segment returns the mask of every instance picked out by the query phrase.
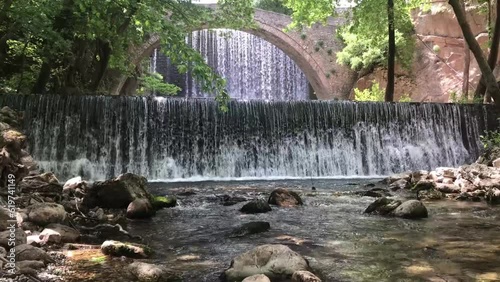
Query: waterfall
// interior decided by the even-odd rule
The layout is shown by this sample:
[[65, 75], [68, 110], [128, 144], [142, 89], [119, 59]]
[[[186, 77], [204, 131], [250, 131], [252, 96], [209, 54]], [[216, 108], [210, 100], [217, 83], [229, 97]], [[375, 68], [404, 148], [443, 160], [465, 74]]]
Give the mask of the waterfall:
[[[239, 31], [217, 29], [215, 30], [203, 30], [194, 32], [187, 38], [187, 42], [204, 57], [208, 64], [220, 75], [227, 80], [227, 89], [231, 98], [244, 100], [255, 99], [278, 100], [309, 100], [308, 80], [298, 66], [282, 51], [270, 43], [254, 35]], [[152, 60], [156, 71], [164, 76], [166, 81], [177, 85], [183, 89], [181, 96], [198, 98], [213, 97], [213, 94], [204, 93], [192, 78], [190, 73], [181, 75], [165, 56], [155, 50]]]
[[491, 106], [480, 105], [395, 103], [368, 103], [325, 101], [230, 101], [228, 113], [220, 112], [216, 101], [200, 99], [172, 99], [148, 97], [61, 96], [53, 95], [0, 95], [0, 106], [6, 105], [25, 112], [24, 128], [28, 134], [29, 150], [44, 171], [53, 171], [62, 180], [79, 174], [88, 179], [104, 179], [126, 171], [141, 174], [150, 179], [268, 177], [321, 177], [386, 175], [414, 169], [431, 169], [441, 166], [455, 166], [474, 161], [478, 156], [480, 148], [479, 137], [488, 124], [494, 126], [496, 114]]

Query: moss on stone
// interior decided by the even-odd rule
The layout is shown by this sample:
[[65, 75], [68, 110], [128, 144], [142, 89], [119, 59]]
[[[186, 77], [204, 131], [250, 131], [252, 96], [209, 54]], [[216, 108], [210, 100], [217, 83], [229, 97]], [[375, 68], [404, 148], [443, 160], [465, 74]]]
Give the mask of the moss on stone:
[[165, 208], [174, 207], [177, 205], [176, 198], [172, 196], [154, 196], [152, 200], [153, 207], [158, 210], [158, 209]]

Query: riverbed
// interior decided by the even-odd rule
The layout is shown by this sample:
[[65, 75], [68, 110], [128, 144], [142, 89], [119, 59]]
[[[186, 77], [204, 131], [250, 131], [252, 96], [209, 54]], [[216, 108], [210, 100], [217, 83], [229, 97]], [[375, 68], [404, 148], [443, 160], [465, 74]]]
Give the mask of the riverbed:
[[[219, 281], [219, 276], [230, 264], [232, 258], [261, 244], [284, 244], [307, 258], [315, 272], [325, 281], [500, 281], [500, 208], [488, 206], [484, 203], [460, 202], [449, 200], [425, 203], [429, 211], [429, 218], [422, 220], [409, 220], [362, 214], [364, 210], [374, 199], [353, 194], [374, 179], [308, 179], [303, 180], [192, 182], [162, 183], [150, 183], [151, 192], [160, 195], [178, 195], [178, 207], [160, 210], [151, 220], [129, 222], [128, 227], [130, 232], [141, 236], [157, 252], [151, 262], [163, 264], [181, 274], [183, 281]], [[259, 197], [267, 198], [271, 191], [280, 187], [299, 192], [305, 205], [297, 208], [274, 208], [270, 213], [250, 215], [242, 214], [239, 210], [244, 203], [224, 207], [220, 201], [224, 195], [252, 198]], [[268, 221], [272, 227], [269, 231], [240, 238], [232, 238], [228, 235], [238, 226], [249, 221]]]

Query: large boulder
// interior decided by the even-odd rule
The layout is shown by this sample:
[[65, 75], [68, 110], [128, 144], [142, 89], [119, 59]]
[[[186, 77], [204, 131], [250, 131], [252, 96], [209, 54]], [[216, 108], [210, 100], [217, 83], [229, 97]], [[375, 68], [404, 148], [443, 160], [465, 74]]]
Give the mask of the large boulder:
[[389, 185], [389, 189], [393, 191], [399, 190], [402, 189], [408, 189], [410, 186], [410, 182], [405, 179], [400, 179], [393, 182]]
[[66, 218], [66, 212], [63, 206], [55, 203], [39, 203], [41, 204], [36, 204], [28, 207], [28, 217], [29, 221], [41, 226], [45, 226], [51, 223], [59, 223], [63, 222]]
[[147, 189], [147, 179], [144, 177], [130, 173], [125, 173], [113, 179], [100, 182], [95, 182], [88, 190], [84, 198], [83, 203], [86, 206], [90, 208], [97, 206], [104, 208], [110, 208], [123, 209], [127, 208], [130, 203], [137, 199], [151, 199], [152, 198]]
[[424, 218], [428, 217], [428, 212], [426, 208], [421, 201], [415, 200], [409, 200], [404, 202], [396, 208], [393, 212], [394, 215], [398, 217], [410, 219], [415, 219]]
[[132, 243], [125, 243], [117, 241], [109, 240], [101, 244], [101, 249], [102, 253], [106, 255], [119, 257], [123, 256], [133, 258], [148, 258], [152, 254], [152, 250], [148, 247], [144, 245]]
[[265, 275], [261, 274], [257, 274], [255, 275], [250, 276], [246, 278], [241, 282], [271, 282], [271, 280]]
[[13, 234], [10, 229], [5, 230], [0, 232], [0, 246], [7, 248], [10, 248], [9, 242], [10, 242], [14, 241], [16, 246], [27, 243], [27, 236], [25, 232], [20, 228], [16, 228]]
[[6, 209], [2, 207], [0, 207], [0, 231], [4, 231], [5, 230], [9, 227], [9, 222], [7, 221], [12, 219], [10, 212]]
[[234, 258], [229, 269], [224, 272], [225, 277], [227, 281], [240, 281], [250, 276], [258, 274], [264, 274], [272, 280], [287, 279], [291, 279], [294, 272], [302, 270], [309, 270], [309, 266], [307, 260], [297, 253], [293, 251], [288, 247], [283, 245], [272, 245], [267, 245], [259, 246]]
[[409, 173], [402, 173], [398, 174], [392, 175], [382, 180], [381, 183], [386, 184], [391, 184], [397, 181], [401, 180], [410, 181], [411, 179], [411, 174]]
[[261, 213], [265, 213], [270, 211], [272, 210], [268, 203], [263, 199], [254, 199], [248, 203], [243, 206], [240, 210], [241, 212], [249, 214]]
[[299, 205], [303, 205], [303, 201], [297, 193], [283, 188], [280, 188], [273, 191], [272, 192], [268, 200], [268, 204], [275, 205], [283, 207], [293, 207]]
[[322, 280], [312, 273], [308, 271], [295, 271], [292, 277], [292, 282], [321, 282]]
[[150, 202], [150, 200], [146, 198], [141, 198], [143, 199], [136, 199], [129, 204], [127, 208], [126, 214], [127, 218], [136, 219], [151, 218], [154, 214], [155, 216], [156, 211], [153, 206]]
[[60, 243], [72, 243], [77, 242], [80, 236], [79, 231], [71, 227], [65, 225], [59, 224], [54, 224], [54, 223], [46, 226], [44, 230], [40, 233], [39, 237], [42, 242], [59, 244]]
[[19, 184], [19, 188], [22, 193], [38, 193], [44, 195], [56, 195], [61, 194], [63, 190], [63, 186], [59, 182], [53, 173], [44, 173], [39, 175], [29, 176], [24, 177], [22, 181]]
[[126, 267], [126, 271], [130, 273], [134, 279], [134, 281], [143, 282], [163, 282], [172, 281], [168, 279], [172, 276], [167, 271], [166, 267], [137, 261], [130, 264]]
[[16, 245], [15, 251], [16, 253], [16, 261], [41, 261], [45, 263], [45, 264], [49, 263], [53, 263], [55, 261], [50, 257], [51, 256], [41, 249], [30, 245], [24, 244], [20, 245]]
[[500, 204], [500, 189], [496, 188], [493, 188], [488, 191], [485, 196], [486, 200], [489, 204], [495, 205]]
[[230, 235], [230, 237], [241, 237], [249, 235], [254, 234], [265, 232], [269, 230], [270, 228], [270, 222], [257, 221], [255, 222], [249, 222], [242, 225], [235, 229]]
[[383, 197], [376, 200], [372, 203], [365, 209], [364, 213], [370, 213], [382, 215], [386, 215], [390, 213], [400, 205], [401, 205], [401, 201], [397, 200], [390, 199], [385, 197]]

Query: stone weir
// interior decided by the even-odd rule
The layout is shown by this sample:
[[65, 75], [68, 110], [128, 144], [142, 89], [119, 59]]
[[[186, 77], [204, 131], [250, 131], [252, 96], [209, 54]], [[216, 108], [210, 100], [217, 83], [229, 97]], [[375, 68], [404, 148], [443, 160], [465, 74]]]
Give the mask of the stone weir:
[[63, 179], [78, 175], [88, 179], [105, 179], [124, 172], [133, 172], [154, 180], [181, 178], [189, 178], [302, 177], [377, 176], [419, 169], [429, 170], [442, 166], [457, 166], [475, 161], [481, 151], [480, 136], [484, 130], [496, 128], [497, 113], [492, 106], [469, 104], [366, 103], [327, 101], [266, 102], [262, 101], [230, 102], [227, 114], [220, 111], [214, 100], [193, 100], [146, 97], [62, 96], [48, 95], [18, 96], [0, 95], [0, 106], [8, 106], [24, 112], [24, 129], [28, 134], [29, 151], [43, 171], [51, 171]]

